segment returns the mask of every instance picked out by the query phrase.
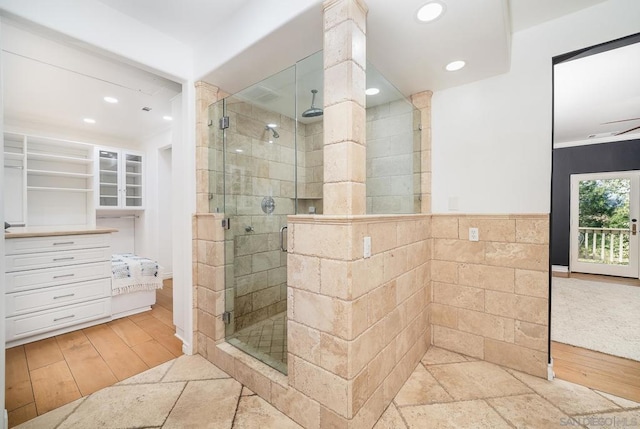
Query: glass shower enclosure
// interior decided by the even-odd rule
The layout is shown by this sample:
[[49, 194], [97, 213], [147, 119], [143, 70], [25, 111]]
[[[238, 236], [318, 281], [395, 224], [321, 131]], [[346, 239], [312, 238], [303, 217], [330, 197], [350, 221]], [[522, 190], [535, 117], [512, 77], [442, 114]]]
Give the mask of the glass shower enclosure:
[[[228, 222], [225, 234], [225, 303], [226, 341], [270, 366], [286, 374], [287, 370], [287, 251], [286, 228], [288, 214], [323, 214], [324, 153], [323, 125], [323, 61], [321, 51], [288, 68], [210, 106], [209, 115], [211, 127], [209, 155], [210, 175], [210, 212], [223, 213]], [[379, 88], [379, 94], [367, 97], [367, 214], [415, 213], [420, 211], [420, 162], [421, 158], [419, 112], [370, 63], [367, 67], [367, 87]]]
[[[306, 125], [296, 118], [297, 92], [296, 65], [282, 71], [248, 88], [213, 104], [209, 109], [210, 120], [216, 129], [211, 140], [210, 157], [215, 169], [210, 175], [211, 185], [216, 191], [211, 200], [211, 212], [224, 213], [229, 226], [225, 233], [225, 307], [227, 322], [225, 335], [228, 342], [283, 373], [287, 372], [286, 306], [287, 286], [287, 215], [296, 214], [299, 202], [303, 200], [305, 212], [315, 205], [302, 193], [307, 192], [305, 158]], [[318, 69], [320, 82], [314, 81], [303, 96], [304, 103], [310, 103], [311, 89], [321, 89], [322, 70]], [[322, 129], [322, 115], [304, 122], [315, 124], [314, 129]], [[322, 188], [320, 175], [314, 198], [320, 199]], [[317, 94], [315, 104], [322, 106], [321, 94]], [[317, 142], [320, 157], [322, 147], [320, 138]], [[314, 162], [321, 167], [321, 159]]]

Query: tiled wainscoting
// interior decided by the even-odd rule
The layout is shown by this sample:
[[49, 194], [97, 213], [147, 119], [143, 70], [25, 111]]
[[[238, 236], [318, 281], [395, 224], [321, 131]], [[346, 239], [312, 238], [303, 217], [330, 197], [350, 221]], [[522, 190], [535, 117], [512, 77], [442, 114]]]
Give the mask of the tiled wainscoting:
[[[547, 215], [515, 215], [493, 216], [457, 215], [433, 215], [432, 222], [433, 252], [432, 266], [433, 300], [431, 307], [431, 318], [434, 345], [546, 378], [548, 351], [548, 294], [549, 290], [548, 253], [549, 224]], [[479, 242], [469, 241], [469, 230], [472, 226], [479, 229]]]
[[[288, 377], [225, 343], [221, 313], [224, 307], [224, 262], [207, 247], [223, 241], [220, 215], [196, 216], [197, 304], [198, 352], [305, 427], [371, 427], [412, 372], [430, 344], [541, 377], [547, 375], [548, 275], [548, 215], [440, 215], [354, 216], [291, 216], [288, 220]], [[363, 237], [372, 237], [372, 257], [363, 259]], [[479, 228], [479, 242], [469, 241], [469, 227]]]

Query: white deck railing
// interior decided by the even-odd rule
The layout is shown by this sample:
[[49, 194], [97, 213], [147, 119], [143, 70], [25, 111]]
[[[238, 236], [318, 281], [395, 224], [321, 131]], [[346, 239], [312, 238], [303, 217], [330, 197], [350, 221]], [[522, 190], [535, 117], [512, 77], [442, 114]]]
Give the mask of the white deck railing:
[[603, 263], [616, 263], [620, 264], [628, 261], [628, 247], [630, 230], [627, 228], [601, 228], [579, 227], [580, 253], [580, 259], [587, 259], [593, 261], [599, 261]]

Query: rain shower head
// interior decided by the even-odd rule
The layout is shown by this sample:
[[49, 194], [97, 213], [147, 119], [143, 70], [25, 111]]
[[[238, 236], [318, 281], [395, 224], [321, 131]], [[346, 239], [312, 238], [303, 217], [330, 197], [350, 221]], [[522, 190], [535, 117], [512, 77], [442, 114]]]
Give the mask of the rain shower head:
[[266, 124], [265, 129], [268, 130], [272, 131], [274, 139], [275, 138], [279, 138], [279, 134], [277, 132], [272, 126]]
[[302, 117], [306, 118], [311, 117], [315, 117], [323, 115], [323, 110], [314, 106], [315, 100], [316, 95], [318, 91], [316, 89], [312, 89], [314, 90], [311, 90], [312, 96], [311, 107], [302, 113]]

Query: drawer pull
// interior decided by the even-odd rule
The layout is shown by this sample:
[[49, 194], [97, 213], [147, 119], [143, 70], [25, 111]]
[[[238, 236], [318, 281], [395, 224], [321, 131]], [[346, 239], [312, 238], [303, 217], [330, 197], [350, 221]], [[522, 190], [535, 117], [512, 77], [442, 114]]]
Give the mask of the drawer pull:
[[54, 247], [56, 245], [73, 245], [74, 243], [74, 241], [70, 241], [66, 242], [55, 242], [53, 243]]
[[76, 258], [74, 257], [67, 257], [63, 258], [54, 258], [53, 260], [54, 262], [61, 261], [72, 260]]
[[66, 319], [74, 318], [76, 316], [74, 315], [71, 315], [67, 316], [59, 318], [54, 318], [53, 321], [55, 322]]
[[53, 279], [56, 279], [68, 277], [72, 277], [76, 274], [72, 273], [70, 274], [69, 274], [53, 276]]
[[72, 297], [76, 294], [74, 293], [70, 293], [72, 294], [68, 294], [60, 296], [54, 296], [53, 299], [57, 299], [69, 297]]

